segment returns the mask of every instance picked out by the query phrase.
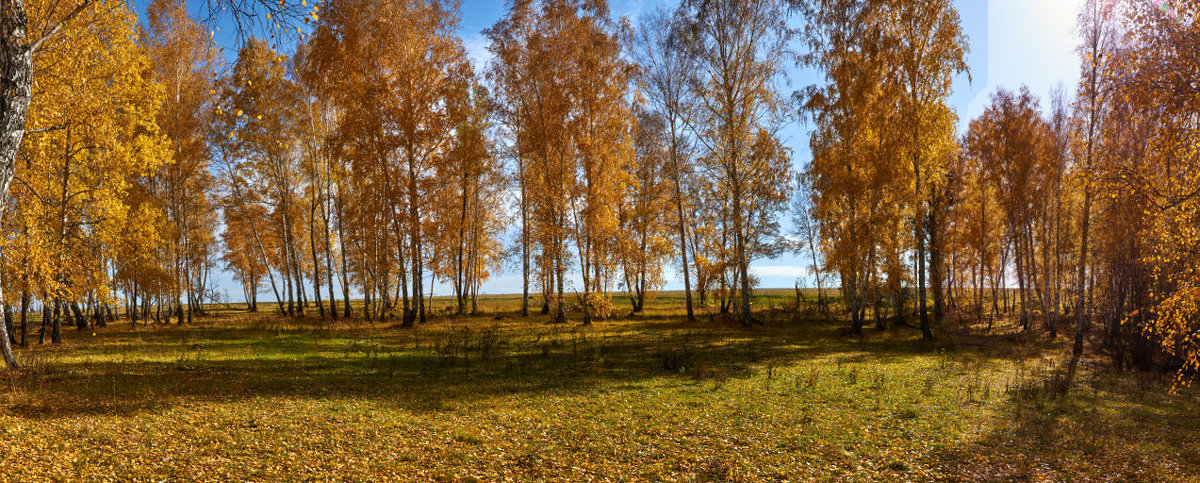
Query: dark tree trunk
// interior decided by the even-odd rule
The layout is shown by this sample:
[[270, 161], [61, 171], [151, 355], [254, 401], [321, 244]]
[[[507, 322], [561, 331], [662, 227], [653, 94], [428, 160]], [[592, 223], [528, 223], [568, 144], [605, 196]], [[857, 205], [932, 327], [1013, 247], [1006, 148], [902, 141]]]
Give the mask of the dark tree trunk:
[[62, 342], [61, 337], [61, 320], [65, 311], [63, 307], [64, 303], [60, 301], [56, 300], [54, 306], [51, 331], [51, 340], [52, 344], [59, 344]]
[[87, 322], [86, 318], [83, 313], [80, 309], [77, 303], [72, 302], [68, 305], [70, 310], [75, 319], [75, 323], [77, 330], [85, 330], [87, 327]]
[[[565, 248], [561, 235], [557, 235], [555, 242], [556, 246], [555, 261], [555, 271], [557, 295], [554, 321], [557, 323], [566, 323], [565, 297], [564, 282], [566, 268], [563, 260]], [[565, 226], [560, 218], [559, 226]]]
[[343, 315], [348, 318], [353, 318], [353, 313], [351, 308], [350, 299], [349, 280], [348, 276], [346, 256], [345, 235], [343, 224], [344, 213], [341, 190], [339, 189], [337, 200], [337, 226], [339, 242], [341, 247], [340, 253], [341, 279], [341, 284], [343, 299]]
[[945, 277], [943, 241], [941, 235], [941, 219], [939, 215], [941, 208], [942, 195], [933, 189], [928, 231], [930, 240], [930, 289], [933, 293], [934, 307], [934, 322], [940, 325], [944, 321], [945, 311], [945, 292], [944, 281]]
[[423, 252], [421, 218], [419, 206], [420, 202], [417, 181], [416, 159], [410, 154], [408, 162], [408, 172], [409, 176], [408, 183], [409, 201], [410, 235], [412, 243], [410, 253], [412, 268], [412, 295], [417, 321], [422, 324], [426, 322], [426, 315], [423, 288], [423, 268], [421, 262]]
[[30, 299], [27, 289], [22, 294], [21, 302], [20, 321], [20, 338], [19, 343], [21, 347], [26, 347], [28, 344], [28, 312]]
[[1088, 308], [1087, 297], [1089, 291], [1086, 278], [1086, 270], [1088, 255], [1088, 243], [1090, 223], [1091, 194], [1090, 190], [1085, 189], [1084, 203], [1083, 207], [1081, 225], [1080, 257], [1077, 268], [1077, 277], [1078, 285], [1075, 327], [1076, 331], [1072, 351], [1072, 366], [1080, 357], [1083, 350], [1083, 343], [1087, 319]]
[[[530, 263], [530, 240], [528, 228], [528, 207], [526, 201], [525, 191], [524, 164], [518, 155], [518, 175], [520, 186], [521, 224], [522, 256], [522, 290], [521, 317], [529, 317], [529, 285]], [[548, 305], [543, 304], [543, 315], [548, 313]]]
[[47, 327], [52, 315], [50, 304], [51, 302], [43, 295], [42, 302], [42, 309], [41, 324], [39, 334], [39, 345], [45, 343], [45, 339]]

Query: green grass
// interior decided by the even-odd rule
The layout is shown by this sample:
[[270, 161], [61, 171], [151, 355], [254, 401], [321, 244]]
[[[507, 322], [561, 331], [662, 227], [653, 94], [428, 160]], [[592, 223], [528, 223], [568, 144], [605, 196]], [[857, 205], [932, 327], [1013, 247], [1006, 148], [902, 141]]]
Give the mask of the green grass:
[[64, 344], [18, 350], [27, 369], [7, 375], [0, 401], [0, 480], [453, 480], [845, 480], [1091, 480], [1194, 481], [1200, 478], [1200, 404], [1195, 390], [1169, 395], [1169, 374], [1117, 374], [1087, 362], [1064, 393], [1057, 384], [1067, 344], [998, 331], [986, 336], [948, 327], [935, 342], [921, 342], [918, 330], [901, 327], [856, 338], [846, 335], [845, 322], [813, 320], [780, 310], [791, 291], [777, 291], [758, 303], [767, 323], [746, 330], [705, 314], [694, 324], [680, 322], [677, 294], [665, 294], [641, 317], [619, 317], [587, 327], [545, 324], [546, 317], [514, 318], [515, 297], [485, 299], [487, 314], [472, 318], [436, 317], [424, 325], [404, 330], [392, 323], [301, 321], [225, 309], [190, 326], [130, 327], [122, 322], [93, 332], [64, 329]]

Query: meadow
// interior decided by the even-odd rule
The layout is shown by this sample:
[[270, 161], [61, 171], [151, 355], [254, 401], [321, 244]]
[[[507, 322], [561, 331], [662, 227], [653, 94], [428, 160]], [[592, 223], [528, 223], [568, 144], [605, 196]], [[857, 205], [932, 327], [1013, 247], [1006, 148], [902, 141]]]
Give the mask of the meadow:
[[746, 329], [705, 312], [697, 323], [682, 322], [677, 294], [663, 294], [641, 316], [619, 316], [590, 325], [546, 323], [547, 316], [517, 317], [515, 296], [485, 298], [476, 317], [437, 316], [411, 329], [392, 323], [295, 319], [223, 305], [190, 325], [111, 325], [89, 331], [64, 330], [64, 343], [19, 350], [25, 369], [8, 373], [0, 399], [0, 480], [145, 481], [239, 480], [604, 481], [1087, 481], [1200, 481], [1200, 392], [1188, 388], [1172, 394], [1170, 373], [1116, 372], [1090, 351], [1069, 382], [1063, 370], [1070, 344], [1000, 323], [992, 331], [948, 321], [933, 342], [922, 342], [918, 330], [902, 325], [853, 337], [842, 319], [786, 310], [791, 291], [774, 291], [756, 300], [763, 324]]

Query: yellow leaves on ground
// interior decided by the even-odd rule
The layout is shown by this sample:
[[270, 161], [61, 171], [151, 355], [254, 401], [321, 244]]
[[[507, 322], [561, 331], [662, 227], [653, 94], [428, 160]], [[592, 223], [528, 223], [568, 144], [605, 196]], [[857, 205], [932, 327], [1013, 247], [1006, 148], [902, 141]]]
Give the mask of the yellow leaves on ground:
[[[1198, 450], [1195, 389], [1170, 397], [1161, 383], [1132, 374], [1080, 368], [1079, 385], [1063, 396], [1043, 392], [1044, 379], [1064, 344], [1021, 344], [1010, 325], [994, 338], [948, 335], [956, 350], [929, 351], [913, 331], [868, 332], [861, 341], [837, 336], [839, 322], [811, 320], [795, 324], [774, 324], [747, 331], [719, 324], [702, 330], [678, 322], [680, 293], [670, 293], [646, 308], [654, 317], [618, 318], [587, 329], [481, 316], [433, 322], [416, 330], [395, 330], [382, 323], [332, 323], [317, 333], [280, 316], [225, 309], [201, 325], [132, 330], [112, 325], [92, 337], [67, 333], [70, 351], [34, 347], [36, 369], [13, 375], [17, 389], [0, 393], [0, 477], [12, 481], [118, 477], [155, 481], [178, 476], [224, 480], [411, 480], [550, 481], [619, 480], [674, 481], [953, 481], [1068, 480], [1195, 481], [1200, 469], [1189, 463]], [[691, 358], [686, 367], [663, 369], [664, 353], [672, 349]], [[514, 298], [490, 297], [481, 301], [497, 312], [513, 312]], [[478, 342], [491, 337], [502, 343], [485, 358]], [[435, 348], [448, 342], [466, 349], [451, 355]], [[762, 304], [778, 303], [791, 295], [775, 291]], [[999, 356], [1009, 350], [1022, 352], [1021, 361]], [[381, 348], [378, 358], [364, 344]]]

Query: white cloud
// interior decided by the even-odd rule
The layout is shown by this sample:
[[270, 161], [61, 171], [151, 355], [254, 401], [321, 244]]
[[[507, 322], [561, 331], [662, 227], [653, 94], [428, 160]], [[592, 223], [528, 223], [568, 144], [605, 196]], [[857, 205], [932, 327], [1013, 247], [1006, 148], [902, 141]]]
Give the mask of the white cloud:
[[488, 50], [489, 41], [483, 34], [478, 32], [476, 33], [464, 35], [462, 41], [468, 57], [472, 63], [476, 73], [482, 73], [488, 62], [492, 59], [492, 55]]

